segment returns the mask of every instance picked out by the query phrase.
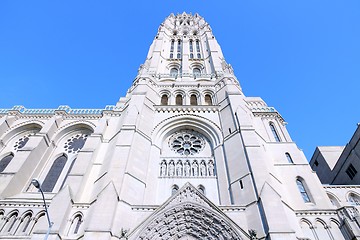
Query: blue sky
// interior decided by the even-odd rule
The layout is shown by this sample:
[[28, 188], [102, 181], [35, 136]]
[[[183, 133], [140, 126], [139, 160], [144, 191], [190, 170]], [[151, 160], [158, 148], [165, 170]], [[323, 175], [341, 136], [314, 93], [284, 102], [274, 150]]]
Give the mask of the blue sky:
[[210, 24], [227, 60], [233, 67], [246, 96], [260, 96], [271, 106], [275, 107], [288, 123], [287, 127], [293, 139], [305, 153], [309, 159], [317, 145], [344, 145], [348, 142], [360, 121], [359, 101], [360, 77], [360, 0], [304, 0], [300, 1], [278, 0], [238, 0], [234, 1], [182, 0], [124, 1], [114, 0], [96, 1], [92, 0], [32, 1], [2, 0], [0, 4], [0, 108], [10, 108], [16, 105], [23, 105], [27, 108], [56, 108], [60, 105], [68, 105], [72, 108], [103, 108], [107, 105], [114, 105], [130, 86], [136, 75], [139, 65], [143, 63], [159, 25], [171, 12], [177, 13], [186, 12], [199, 13]]

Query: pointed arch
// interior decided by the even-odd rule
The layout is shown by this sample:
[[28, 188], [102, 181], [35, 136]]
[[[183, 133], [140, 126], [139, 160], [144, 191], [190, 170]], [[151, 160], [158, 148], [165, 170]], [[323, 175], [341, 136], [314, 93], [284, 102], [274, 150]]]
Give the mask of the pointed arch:
[[304, 180], [300, 177], [297, 177], [296, 180], [296, 182], [299, 192], [301, 195], [305, 203], [307, 203], [311, 202], [311, 198], [307, 187]]
[[22, 235], [29, 235], [31, 229], [32, 219], [33, 214], [32, 211], [28, 211], [24, 213], [23, 213], [20, 219], [20, 223], [19, 227], [17, 231], [17, 234]]
[[[207, 200], [205, 196], [200, 193], [191, 184], [187, 183], [173, 196], [143, 222], [141, 226], [133, 231], [130, 236], [140, 240], [151, 239], [183, 239], [186, 237], [197, 239], [225, 239], [240, 240], [245, 238], [249, 238], [248, 234], [235, 223], [211, 202]], [[192, 219], [192, 221], [188, 221], [187, 219]], [[222, 228], [222, 232], [218, 230]], [[172, 231], [167, 230], [172, 228]]]
[[58, 180], [63, 169], [64, 168], [68, 158], [67, 157], [65, 154], [63, 154], [56, 158], [56, 159], [53, 163], [42, 184], [42, 190], [45, 192], [52, 192]]
[[275, 126], [273, 122], [269, 122], [269, 126], [274, 138], [276, 142], [281, 142], [281, 140]]
[[75, 235], [79, 234], [82, 226], [83, 220], [84, 222], [84, 217], [82, 213], [80, 212], [76, 212], [72, 217], [70, 220], [70, 224], [68, 232], [68, 235]]

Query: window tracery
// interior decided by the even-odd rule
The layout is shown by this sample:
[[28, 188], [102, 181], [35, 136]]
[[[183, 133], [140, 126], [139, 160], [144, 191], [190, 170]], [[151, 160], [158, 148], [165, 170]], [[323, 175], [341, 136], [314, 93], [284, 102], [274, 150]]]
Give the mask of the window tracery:
[[205, 146], [205, 141], [202, 136], [201, 136], [197, 133], [194, 131], [182, 131], [174, 134], [170, 139], [169, 145], [172, 150], [181, 155], [186, 155], [184, 156], [192, 155], [196, 154], [202, 151]]

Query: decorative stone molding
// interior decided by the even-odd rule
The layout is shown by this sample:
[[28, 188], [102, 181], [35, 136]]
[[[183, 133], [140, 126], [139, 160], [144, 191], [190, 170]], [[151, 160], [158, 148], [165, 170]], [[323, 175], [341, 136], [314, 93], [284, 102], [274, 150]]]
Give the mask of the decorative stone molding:
[[[197, 239], [224, 240], [238, 240], [243, 239], [231, 220], [229, 219], [214, 206], [191, 185], [188, 183], [145, 221], [143, 225], [144, 225], [134, 239], [145, 240], [155, 239], [159, 240], [176, 239], [186, 239], [186, 237]], [[129, 238], [133, 240], [132, 236], [133, 232]], [[245, 233], [241, 230], [243, 234]]]

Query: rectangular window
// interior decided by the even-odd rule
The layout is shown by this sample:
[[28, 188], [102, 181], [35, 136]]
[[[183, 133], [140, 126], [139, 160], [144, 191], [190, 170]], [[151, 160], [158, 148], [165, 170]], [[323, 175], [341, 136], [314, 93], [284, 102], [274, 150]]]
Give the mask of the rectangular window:
[[353, 165], [351, 164], [350, 164], [346, 171], [347, 174], [351, 180], [354, 178], [357, 173], [357, 171]]

